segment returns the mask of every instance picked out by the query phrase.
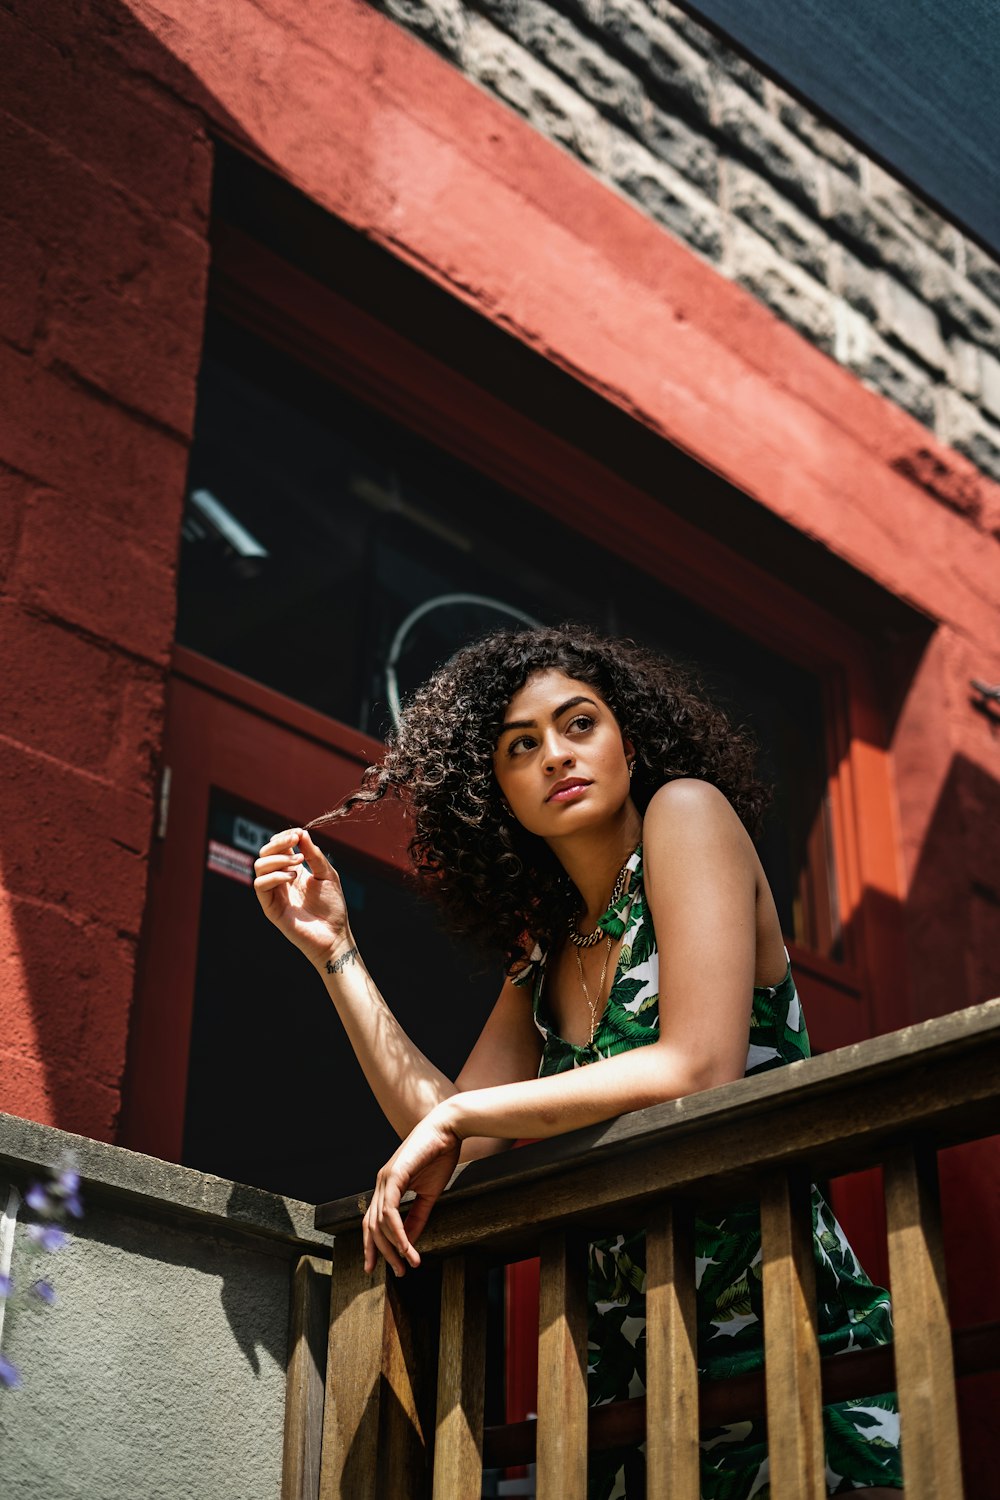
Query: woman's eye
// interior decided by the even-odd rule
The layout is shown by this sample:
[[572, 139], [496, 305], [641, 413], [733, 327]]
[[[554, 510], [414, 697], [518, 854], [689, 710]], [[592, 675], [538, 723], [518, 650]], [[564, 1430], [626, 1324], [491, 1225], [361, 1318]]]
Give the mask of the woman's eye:
[[534, 747], [535, 741], [533, 737], [525, 735], [521, 736], [510, 742], [508, 746], [508, 754], [513, 755], [521, 753]]
[[580, 715], [575, 717], [570, 723], [570, 728], [576, 728], [585, 731], [594, 725], [595, 720], [590, 715]]

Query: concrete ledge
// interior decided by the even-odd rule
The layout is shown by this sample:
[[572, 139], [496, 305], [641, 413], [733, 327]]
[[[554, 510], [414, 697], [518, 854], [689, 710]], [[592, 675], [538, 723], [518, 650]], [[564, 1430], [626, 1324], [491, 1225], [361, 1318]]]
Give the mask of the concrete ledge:
[[334, 1237], [314, 1228], [314, 1206], [85, 1137], [71, 1134], [21, 1117], [0, 1113], [0, 1175], [18, 1182], [60, 1167], [71, 1155], [80, 1174], [86, 1203], [96, 1202], [148, 1217], [164, 1219], [274, 1243], [304, 1253], [330, 1254]]

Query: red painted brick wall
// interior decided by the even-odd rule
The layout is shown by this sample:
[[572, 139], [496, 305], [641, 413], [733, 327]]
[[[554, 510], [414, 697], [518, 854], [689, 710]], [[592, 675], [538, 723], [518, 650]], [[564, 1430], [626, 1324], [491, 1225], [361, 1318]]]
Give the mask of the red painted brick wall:
[[165, 668], [174, 628], [176, 552], [204, 307], [210, 154], [201, 114], [176, 95], [180, 69], [117, 4], [91, 7], [53, 0], [0, 12], [0, 393], [0, 1039], [0, 1108], [104, 1139], [114, 1138], [153, 823], [154, 758], [160, 740]]

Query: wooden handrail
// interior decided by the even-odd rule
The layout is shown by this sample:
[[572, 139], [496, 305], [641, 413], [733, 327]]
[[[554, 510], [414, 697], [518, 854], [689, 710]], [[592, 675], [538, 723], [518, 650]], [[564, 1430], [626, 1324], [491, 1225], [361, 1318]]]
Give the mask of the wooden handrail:
[[[538, 1500], [584, 1500], [588, 1451], [646, 1440], [649, 1500], [695, 1500], [700, 1490], [699, 1426], [771, 1416], [771, 1492], [775, 1500], [817, 1500], [826, 1493], [822, 1404], [897, 1389], [903, 1426], [902, 1460], [908, 1500], [962, 1496], [954, 1376], [1000, 1364], [1000, 1324], [951, 1335], [945, 1297], [936, 1155], [938, 1148], [1000, 1132], [1000, 999], [864, 1043], [468, 1165], [456, 1174], [421, 1241], [425, 1269], [390, 1286], [382, 1264], [373, 1282], [360, 1276], [360, 1221], [366, 1199], [353, 1197], [318, 1206], [316, 1227], [335, 1233], [331, 1330], [319, 1500], [379, 1500], [390, 1495], [428, 1496], [433, 1448], [433, 1500], [473, 1500], [479, 1491], [483, 1453], [496, 1466], [526, 1461], [537, 1447]], [[897, 1345], [820, 1359], [815, 1303], [810, 1181], [885, 1163], [890, 1266], [897, 1317]], [[760, 1200], [765, 1369], [720, 1382], [697, 1381], [691, 1216], [695, 1205]], [[647, 1397], [586, 1410], [586, 1239], [633, 1228], [647, 1230]], [[539, 1353], [539, 1421], [482, 1432], [482, 1269], [540, 1251], [542, 1259]], [[439, 1259], [444, 1269], [439, 1315], [428, 1314]], [[431, 1380], [437, 1383], [436, 1445], [429, 1436]]]
[[[588, 1226], [642, 1224], [651, 1199], [668, 1191], [729, 1199], [739, 1189], [753, 1191], [762, 1174], [806, 1164], [817, 1178], [876, 1165], [891, 1144], [921, 1133], [940, 1147], [1000, 1132], [1000, 998], [763, 1074], [472, 1163], [461, 1169], [436, 1208], [420, 1247], [430, 1254], [464, 1248], [532, 1253], [545, 1231], [574, 1223]], [[361, 1224], [357, 1194], [317, 1206], [316, 1227], [334, 1233]]]

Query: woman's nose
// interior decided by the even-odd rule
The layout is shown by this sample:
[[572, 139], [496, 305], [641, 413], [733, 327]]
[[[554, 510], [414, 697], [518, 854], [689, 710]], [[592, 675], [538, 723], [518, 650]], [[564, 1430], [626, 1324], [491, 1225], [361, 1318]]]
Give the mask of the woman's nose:
[[546, 745], [545, 766], [546, 771], [553, 771], [558, 767], [572, 764], [574, 758], [571, 749], [563, 742], [557, 740]]

